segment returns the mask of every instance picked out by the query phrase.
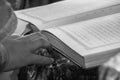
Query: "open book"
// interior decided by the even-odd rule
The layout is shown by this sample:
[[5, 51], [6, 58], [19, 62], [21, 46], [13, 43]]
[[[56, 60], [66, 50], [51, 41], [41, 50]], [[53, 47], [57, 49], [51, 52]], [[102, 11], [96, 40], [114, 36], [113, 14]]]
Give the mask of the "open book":
[[71, 60], [77, 64], [83, 67], [89, 68], [94, 66], [99, 65], [107, 60], [112, 56], [113, 56], [120, 51], [120, 13], [116, 14], [103, 17], [90, 20], [82, 22], [80, 22], [63, 26], [44, 30], [41, 32], [49, 38], [49, 40], [53, 46], [54, 47], [64, 55], [68, 57]]
[[64, 0], [66, 1], [62, 1], [55, 3], [43, 6], [33, 8], [22, 10], [17, 11], [15, 12], [18, 18], [21, 19], [25, 20], [32, 23], [33, 24], [37, 26], [40, 30], [43, 29], [59, 26], [65, 25], [68, 24], [72, 24], [72, 23], [86, 20], [94, 18], [103, 16], [111, 14], [118, 13], [120, 10], [120, 1], [118, 0]]
[[[99, 5], [99, 9], [97, 4], [96, 6], [86, 9], [84, 8], [79, 11], [78, 10], [80, 9], [73, 11], [73, 12], [77, 12], [73, 15], [72, 11], [71, 11], [72, 14], [66, 13], [65, 11], [64, 16], [61, 12], [58, 17], [58, 13], [55, 14], [55, 16], [53, 16], [55, 12], [54, 10], [52, 12], [48, 11], [50, 13], [44, 12], [44, 8], [45, 10], [47, 9], [48, 10], [53, 8], [54, 9], [56, 7], [53, 5], [60, 6], [55, 4], [59, 4], [63, 5], [62, 2], [57, 3], [49, 5], [46, 6], [50, 9], [48, 9], [44, 6], [36, 8], [16, 12], [16, 13], [18, 17], [19, 18], [32, 23], [40, 30], [41, 30], [42, 34], [46, 35], [48, 38], [50, 42], [56, 50], [58, 50], [62, 54], [78, 65], [82, 67], [87, 68], [93, 67], [101, 64], [116, 54], [120, 51], [120, 27], [120, 20], [119, 5], [115, 3], [115, 0], [105, 0], [102, 2], [106, 1], [107, 2], [105, 5]], [[64, 2], [63, 0], [63, 3], [67, 3], [65, 5], [71, 1], [71, 5], [73, 3], [74, 5], [74, 1], [70, 0]], [[110, 4], [108, 2], [112, 2], [116, 5], [111, 4], [113, 3]], [[43, 10], [43, 14], [41, 11], [40, 13], [38, 12], [42, 10]], [[98, 8], [97, 10], [92, 8], [97, 8]], [[87, 11], [81, 11], [85, 9]], [[108, 6], [107, 4], [109, 4], [109, 7]], [[40, 9], [39, 10], [39, 11], [36, 10]], [[60, 9], [61, 11], [61, 6]], [[36, 13], [34, 12], [37, 11]], [[64, 7], [63, 10], [64, 11]]]

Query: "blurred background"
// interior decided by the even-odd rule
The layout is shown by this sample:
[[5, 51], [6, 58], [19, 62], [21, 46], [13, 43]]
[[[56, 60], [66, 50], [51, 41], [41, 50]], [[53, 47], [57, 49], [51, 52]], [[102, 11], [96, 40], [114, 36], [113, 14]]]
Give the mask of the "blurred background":
[[8, 0], [11, 4], [14, 10], [18, 10], [32, 7], [40, 6], [48, 4], [59, 1], [62, 1], [60, 0]]

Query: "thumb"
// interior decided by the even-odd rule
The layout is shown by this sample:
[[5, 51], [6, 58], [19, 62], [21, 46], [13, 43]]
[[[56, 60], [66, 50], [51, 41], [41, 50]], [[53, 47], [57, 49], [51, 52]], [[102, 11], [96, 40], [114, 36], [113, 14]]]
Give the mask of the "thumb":
[[49, 58], [44, 56], [36, 55], [32, 54], [35, 56], [32, 57], [34, 65], [35, 64], [40, 64], [45, 65], [46, 64], [50, 64], [54, 62], [54, 59], [53, 58]]

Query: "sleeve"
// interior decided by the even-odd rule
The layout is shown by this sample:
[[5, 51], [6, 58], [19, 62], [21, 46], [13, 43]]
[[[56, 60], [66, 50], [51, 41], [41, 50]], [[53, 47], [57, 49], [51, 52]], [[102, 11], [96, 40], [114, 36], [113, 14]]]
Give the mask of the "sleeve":
[[6, 50], [2, 44], [2, 41], [7, 37], [11, 35], [15, 30], [17, 26], [17, 19], [14, 13], [12, 7], [11, 9], [11, 5], [6, 1], [8, 0], [0, 0], [0, 72], [5, 71], [2, 69], [4, 69], [8, 61], [7, 58], [8, 60], [7, 56], [8, 58], [8, 52], [6, 52]]
[[[12, 34], [15, 30], [17, 26], [17, 17], [16, 17], [14, 12], [13, 9], [12, 9], [10, 4], [5, 0], [0, 0], [0, 42], [4, 40], [4, 39]], [[2, 3], [4, 4], [1, 4]]]
[[4, 71], [5, 68], [7, 64], [8, 60], [8, 56], [6, 51], [3, 45], [1, 43], [0, 46], [0, 74], [3, 70]]
[[[3, 54], [4, 52], [3, 51], [3, 47], [0, 43], [0, 72], [2, 72], [6, 64], [5, 55], [7, 54]], [[3, 17], [4, 10], [3, 11], [5, 4], [6, 6], [6, 0], [0, 0], [0, 29], [1, 27], [4, 22], [2, 21], [5, 21], [1, 18]], [[5, 16], [7, 13], [4, 14]], [[2, 11], [2, 12], [1, 13], [1, 11]], [[0, 39], [0, 41], [1, 41], [1, 40]]]

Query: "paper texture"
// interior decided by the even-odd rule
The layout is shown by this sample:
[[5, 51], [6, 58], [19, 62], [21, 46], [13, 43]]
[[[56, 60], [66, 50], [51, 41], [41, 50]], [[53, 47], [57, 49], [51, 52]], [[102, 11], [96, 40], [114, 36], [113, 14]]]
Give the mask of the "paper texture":
[[86, 50], [90, 50], [96, 48], [107, 46], [114, 44], [116, 44], [120, 42], [120, 20], [119, 22], [120, 18], [120, 13], [112, 15], [111, 15], [104, 17], [94, 19], [87, 21], [76, 23], [69, 25], [63, 26], [58, 28], [48, 29], [47, 30], [52, 33], [56, 36], [62, 41], [66, 44], [72, 49], [79, 53], [81, 53], [83, 51], [84, 54]]

